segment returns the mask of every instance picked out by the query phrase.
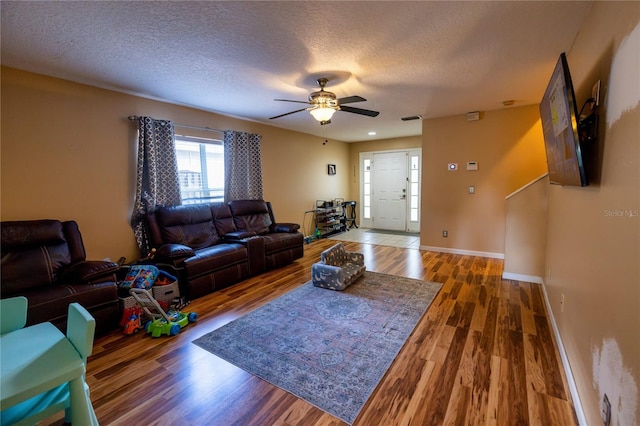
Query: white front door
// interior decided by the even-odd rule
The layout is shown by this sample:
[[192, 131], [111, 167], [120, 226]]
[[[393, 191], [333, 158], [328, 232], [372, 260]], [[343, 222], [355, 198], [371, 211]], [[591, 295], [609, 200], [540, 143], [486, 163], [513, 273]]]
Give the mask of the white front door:
[[406, 227], [407, 185], [407, 152], [392, 152], [390, 153], [377, 153], [373, 155], [373, 184], [372, 205], [374, 213], [373, 222], [373, 227], [379, 229], [405, 231]]

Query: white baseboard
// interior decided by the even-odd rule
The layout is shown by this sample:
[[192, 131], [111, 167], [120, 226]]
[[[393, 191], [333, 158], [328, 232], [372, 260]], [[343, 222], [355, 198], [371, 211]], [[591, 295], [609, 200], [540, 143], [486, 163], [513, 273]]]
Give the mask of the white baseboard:
[[514, 280], [534, 283], [543, 284], [543, 278], [541, 277], [529, 275], [519, 274], [503, 271], [502, 276], [503, 279]]
[[542, 286], [543, 294], [548, 315], [555, 336], [568, 384], [577, 419], [580, 426], [588, 426], [585, 414], [581, 402], [577, 388], [566, 352], [554, 317], [544, 283], [545, 282], [541, 282]]
[[487, 252], [467, 250], [447, 248], [442, 247], [428, 246], [420, 246], [419, 249], [425, 251], [431, 251], [447, 253], [475, 256], [485, 257], [492, 258], [504, 259], [504, 254], [502, 253]]

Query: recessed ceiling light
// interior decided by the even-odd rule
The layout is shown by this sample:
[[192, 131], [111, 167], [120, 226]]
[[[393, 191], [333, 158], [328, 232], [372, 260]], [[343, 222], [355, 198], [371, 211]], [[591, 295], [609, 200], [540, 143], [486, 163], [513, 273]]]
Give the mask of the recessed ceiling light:
[[369, 136], [373, 136], [377, 134], [375, 131], [369, 131], [368, 134]]

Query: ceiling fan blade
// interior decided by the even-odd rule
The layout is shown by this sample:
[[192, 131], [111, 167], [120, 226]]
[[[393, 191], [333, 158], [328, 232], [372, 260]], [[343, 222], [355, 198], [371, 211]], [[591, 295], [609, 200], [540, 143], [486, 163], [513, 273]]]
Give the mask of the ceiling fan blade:
[[297, 103], [310, 104], [310, 102], [306, 101], [289, 100], [285, 99], [274, 99], [274, 101], [278, 101], [291, 102]]
[[304, 109], [301, 109], [293, 111], [279, 115], [272, 117], [268, 118], [271, 119], [275, 119], [292, 114], [307, 110], [307, 108], [302, 108]]
[[346, 97], [338, 99], [338, 103], [341, 105], [343, 104], [350, 103], [361, 102], [366, 101], [366, 99], [362, 97], [358, 96], [348, 96], [350, 97]]
[[379, 116], [379, 112], [375, 111], [358, 108], [351, 107], [349, 106], [340, 106], [340, 111], [343, 111], [373, 117]]

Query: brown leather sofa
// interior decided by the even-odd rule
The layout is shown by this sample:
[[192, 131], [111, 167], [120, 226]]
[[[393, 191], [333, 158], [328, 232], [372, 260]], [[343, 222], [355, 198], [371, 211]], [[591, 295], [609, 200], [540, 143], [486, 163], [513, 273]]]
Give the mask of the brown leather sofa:
[[181, 289], [188, 299], [195, 299], [271, 269], [281, 267], [303, 256], [303, 235], [298, 232], [299, 224], [276, 223], [270, 203], [260, 200], [242, 200], [223, 203], [162, 207], [145, 217], [152, 247], [156, 250], [152, 261], [165, 269], [169, 266], [172, 274], [178, 275]]
[[90, 312], [96, 320], [96, 335], [102, 335], [118, 327], [119, 315], [116, 273], [119, 264], [113, 262], [99, 261], [87, 261], [81, 234], [75, 221], [41, 220], [32, 221], [6, 221], [1, 223], [1, 298], [25, 296], [28, 300], [27, 325], [50, 321], [62, 330], [66, 330], [68, 306], [73, 302], [79, 303]]

